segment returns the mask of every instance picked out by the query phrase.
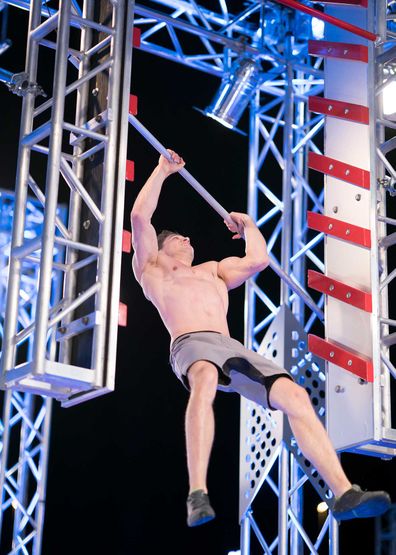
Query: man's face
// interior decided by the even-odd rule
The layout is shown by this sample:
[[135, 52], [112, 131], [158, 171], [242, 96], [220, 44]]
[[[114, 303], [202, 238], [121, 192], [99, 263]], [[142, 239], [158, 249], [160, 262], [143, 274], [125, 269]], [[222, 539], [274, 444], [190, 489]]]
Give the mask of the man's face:
[[171, 235], [166, 238], [162, 246], [162, 251], [169, 256], [176, 256], [181, 253], [184, 256], [189, 255], [193, 260], [194, 254], [194, 250], [190, 243], [190, 239], [181, 235], [175, 235]]

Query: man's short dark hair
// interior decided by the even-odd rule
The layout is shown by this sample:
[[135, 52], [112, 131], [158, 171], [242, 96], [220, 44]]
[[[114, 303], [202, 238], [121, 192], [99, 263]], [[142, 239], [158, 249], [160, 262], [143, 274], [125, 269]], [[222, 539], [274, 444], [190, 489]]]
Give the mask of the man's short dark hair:
[[158, 248], [160, 251], [163, 245], [163, 244], [167, 237], [171, 236], [175, 236], [180, 235], [177, 231], [163, 230], [157, 235], [158, 247]]

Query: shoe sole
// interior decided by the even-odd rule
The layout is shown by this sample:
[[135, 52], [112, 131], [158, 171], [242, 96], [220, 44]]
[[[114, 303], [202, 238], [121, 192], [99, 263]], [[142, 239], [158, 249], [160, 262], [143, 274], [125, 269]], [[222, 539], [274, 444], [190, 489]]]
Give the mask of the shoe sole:
[[384, 513], [389, 509], [389, 502], [385, 500], [368, 500], [355, 508], [344, 512], [337, 513], [333, 513], [334, 518], [339, 521], [347, 520], [357, 518], [368, 518], [372, 517], [379, 516]]
[[187, 523], [189, 527], [195, 527], [206, 523], [214, 519], [215, 517], [215, 515], [210, 515], [206, 514], [204, 515], [203, 515], [199, 518], [191, 522], [189, 520]]

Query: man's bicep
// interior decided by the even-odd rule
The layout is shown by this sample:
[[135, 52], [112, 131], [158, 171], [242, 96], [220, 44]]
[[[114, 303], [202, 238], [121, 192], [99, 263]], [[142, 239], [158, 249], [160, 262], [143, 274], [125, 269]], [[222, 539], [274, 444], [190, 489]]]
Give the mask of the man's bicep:
[[233, 289], [239, 286], [245, 282], [250, 276], [250, 274], [246, 265], [243, 258], [237, 257], [229, 257], [222, 260], [218, 263], [218, 275], [226, 284], [228, 289]]
[[137, 265], [142, 272], [147, 263], [151, 263], [156, 261], [158, 254], [158, 246], [156, 233], [154, 228], [151, 223], [137, 218], [132, 218], [132, 244], [134, 251], [134, 265]]

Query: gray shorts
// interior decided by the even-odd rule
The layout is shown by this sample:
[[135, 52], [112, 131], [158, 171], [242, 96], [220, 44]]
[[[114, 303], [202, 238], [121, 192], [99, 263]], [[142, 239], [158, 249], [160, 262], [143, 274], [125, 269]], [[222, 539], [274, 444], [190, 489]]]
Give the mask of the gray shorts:
[[290, 374], [267, 358], [257, 353], [247, 349], [238, 341], [214, 331], [200, 331], [187, 333], [180, 336], [171, 344], [170, 362], [174, 372], [188, 390], [189, 388], [187, 373], [192, 364], [201, 360], [213, 363], [219, 371], [218, 389], [227, 392], [235, 392], [267, 408], [274, 410], [269, 403], [269, 392], [274, 382], [282, 376], [294, 381]]

